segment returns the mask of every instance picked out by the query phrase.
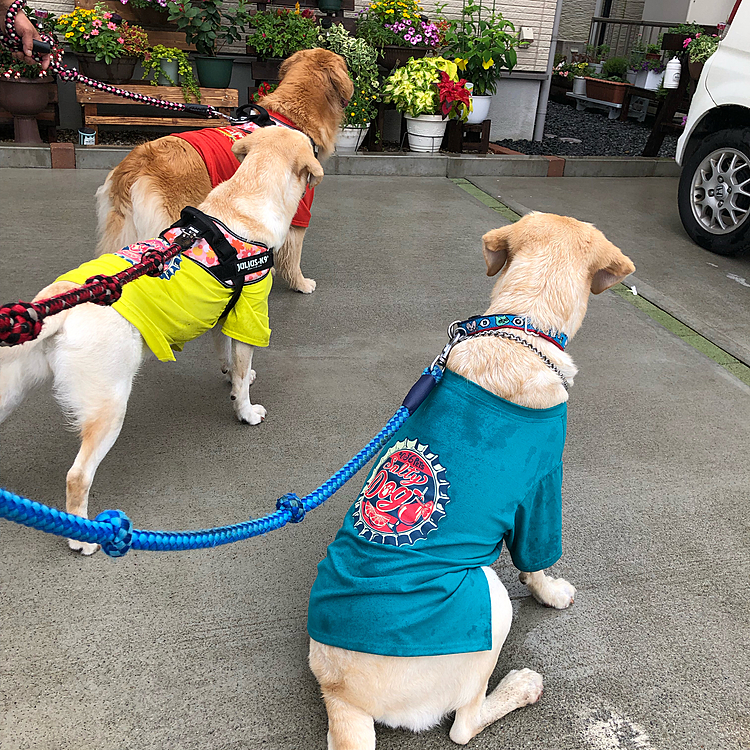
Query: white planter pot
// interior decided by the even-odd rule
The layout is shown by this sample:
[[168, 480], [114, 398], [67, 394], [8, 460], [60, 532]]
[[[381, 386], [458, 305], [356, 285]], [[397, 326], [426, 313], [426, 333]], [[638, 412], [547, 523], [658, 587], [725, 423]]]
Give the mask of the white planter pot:
[[447, 123], [440, 115], [421, 115], [415, 118], [405, 115], [406, 122], [409, 139], [409, 147], [412, 152], [434, 153], [439, 151], [443, 138]]
[[369, 129], [369, 123], [363, 126], [348, 126], [338, 129], [335, 150], [337, 154], [352, 154], [356, 153], [363, 141]]
[[641, 88], [654, 91], [658, 90], [664, 75], [663, 71], [659, 72], [649, 70], [645, 71], [640, 71], [637, 73], [634, 85]]
[[635, 71], [631, 71], [629, 70], [626, 74], [626, 80], [630, 83], [635, 85], [637, 76], [637, 74]]
[[573, 82], [573, 86], [572, 93], [585, 96], [586, 94], [586, 79], [583, 77], [575, 76]]
[[487, 117], [489, 112], [492, 96], [477, 96], [473, 95], [471, 98], [473, 110], [469, 115], [467, 120], [467, 124], [481, 124]]
[[603, 62], [598, 62], [600, 63], [591, 64], [591, 67], [594, 73], [601, 74], [603, 66]]

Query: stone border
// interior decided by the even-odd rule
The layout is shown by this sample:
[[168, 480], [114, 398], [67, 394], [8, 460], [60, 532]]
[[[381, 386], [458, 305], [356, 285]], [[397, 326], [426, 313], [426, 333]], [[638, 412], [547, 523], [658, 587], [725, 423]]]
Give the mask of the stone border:
[[[513, 154], [465, 155], [380, 153], [376, 154], [334, 155], [325, 165], [326, 174], [335, 175], [384, 176], [410, 176], [464, 178], [470, 176], [561, 177], [565, 176], [610, 177], [677, 177], [681, 169], [672, 159], [636, 157], [563, 157]], [[30, 145], [0, 144], [0, 168], [61, 168], [112, 169], [132, 150], [128, 147], [108, 146], [80, 147], [72, 144]]]

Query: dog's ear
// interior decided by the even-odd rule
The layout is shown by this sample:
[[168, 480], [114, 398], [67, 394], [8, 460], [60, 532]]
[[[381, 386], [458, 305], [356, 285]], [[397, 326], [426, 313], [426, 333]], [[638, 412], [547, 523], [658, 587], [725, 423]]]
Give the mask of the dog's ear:
[[513, 225], [509, 225], [491, 231], [487, 233], [482, 237], [483, 247], [483, 252], [487, 267], [487, 276], [493, 276], [500, 271], [508, 259], [509, 245], [509, 240]]
[[594, 294], [599, 294], [620, 282], [635, 271], [635, 267], [631, 260], [626, 256], [615, 246], [611, 243], [605, 240], [608, 251], [603, 261], [605, 265], [594, 272], [591, 283], [591, 292]]
[[340, 103], [347, 103], [353, 97], [354, 85], [348, 73], [348, 68], [346, 62], [343, 57], [337, 55], [335, 60], [325, 65], [324, 72], [328, 78], [330, 86]]
[[298, 157], [296, 166], [297, 174], [302, 178], [306, 180], [308, 187], [314, 188], [320, 183], [323, 178], [324, 174], [322, 166], [314, 156], [311, 148], [302, 150]]
[[231, 150], [241, 163], [245, 157], [253, 147], [255, 142], [252, 138], [252, 134], [251, 134], [238, 140], [232, 144]]

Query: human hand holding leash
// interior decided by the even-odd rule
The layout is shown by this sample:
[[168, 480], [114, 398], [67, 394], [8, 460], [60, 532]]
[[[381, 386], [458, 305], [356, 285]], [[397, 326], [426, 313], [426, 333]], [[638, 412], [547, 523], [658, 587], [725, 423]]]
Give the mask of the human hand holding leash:
[[[15, 17], [15, 31], [21, 38], [24, 50], [14, 53], [17, 58], [29, 64], [36, 64], [37, 60], [32, 56], [34, 39], [41, 41], [41, 37], [38, 31], [27, 17], [23, 11], [19, 11]], [[11, 4], [12, 0], [0, 0], [0, 30], [5, 31], [5, 14], [8, 10]], [[51, 61], [49, 52], [41, 56], [41, 63], [42, 69], [46, 71], [49, 67]]]

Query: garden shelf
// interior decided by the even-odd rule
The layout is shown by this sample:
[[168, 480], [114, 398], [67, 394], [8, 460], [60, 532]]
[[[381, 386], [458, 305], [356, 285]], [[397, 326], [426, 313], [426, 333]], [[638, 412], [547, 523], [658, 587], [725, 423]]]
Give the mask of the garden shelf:
[[[161, 126], [175, 128], [198, 128], [227, 126], [227, 121], [222, 118], [214, 118], [163, 116], [168, 110], [152, 107], [141, 102], [136, 102], [78, 83], [76, 83], [76, 100], [82, 105], [84, 127], [92, 127], [96, 132], [98, 141], [98, 125]], [[231, 89], [200, 88], [202, 104], [210, 105], [229, 115], [238, 105], [238, 90]], [[186, 102], [181, 87], [153, 86], [149, 84], [125, 84], [122, 88], [133, 92], [174, 102]], [[100, 114], [98, 110], [100, 105], [116, 105], [120, 107], [147, 107], [155, 115], [107, 114]]]

